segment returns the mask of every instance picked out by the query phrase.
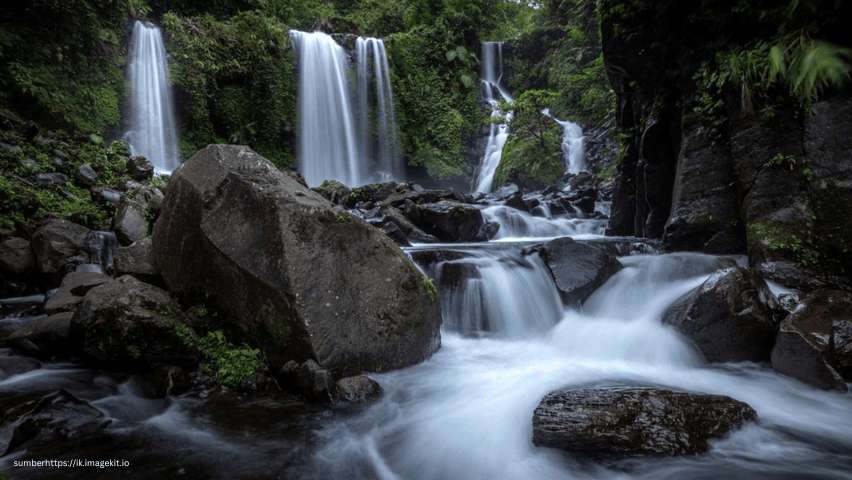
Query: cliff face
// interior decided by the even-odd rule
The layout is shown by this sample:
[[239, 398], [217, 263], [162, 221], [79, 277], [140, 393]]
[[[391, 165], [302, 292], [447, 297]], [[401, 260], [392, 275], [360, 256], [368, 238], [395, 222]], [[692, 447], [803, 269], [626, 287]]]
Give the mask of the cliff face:
[[[845, 282], [832, 275], [849, 275], [852, 269], [848, 256], [852, 226], [840, 209], [852, 202], [852, 99], [849, 88], [825, 90], [818, 101], [808, 104], [797, 103], [786, 89], [766, 87], [761, 96], [748, 84], [764, 72], [749, 77], [745, 66], [741, 78], [725, 59], [745, 59], [757, 66], [768, 66], [769, 45], [792, 37], [781, 34], [798, 22], [827, 40], [843, 45], [844, 38], [828, 14], [847, 15], [849, 7], [833, 2], [805, 2], [824, 5], [826, 12], [805, 11], [802, 15], [738, 7], [734, 2], [711, 9], [708, 2], [651, 7], [635, 2], [600, 1], [602, 47], [607, 71], [617, 98], [617, 118], [621, 142], [609, 234], [662, 238], [669, 249], [727, 253], [747, 252], [751, 264], [776, 273], [780, 265], [800, 280], [783, 282], [798, 285], [803, 275], [819, 276], [828, 284]], [[763, 19], [769, 17], [786, 21], [780, 25]]]

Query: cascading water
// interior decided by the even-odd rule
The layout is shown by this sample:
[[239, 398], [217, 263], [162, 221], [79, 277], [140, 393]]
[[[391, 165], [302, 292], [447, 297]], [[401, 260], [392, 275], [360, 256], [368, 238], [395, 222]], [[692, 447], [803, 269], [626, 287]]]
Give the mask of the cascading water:
[[[474, 318], [460, 328], [455, 318], [476, 313], [460, 304], [450, 306], [450, 323], [442, 330], [442, 348], [429, 361], [407, 369], [373, 376], [385, 389], [385, 397], [362, 413], [326, 426], [319, 439], [324, 444], [303, 477], [307, 479], [331, 478], [432, 480], [445, 479], [650, 479], [848, 479], [852, 462], [852, 396], [815, 390], [773, 372], [767, 365], [747, 363], [707, 366], [689, 343], [659, 320], [667, 307], [731, 261], [700, 254], [622, 256], [623, 268], [584, 303], [583, 311], [563, 310], [557, 324], [544, 332], [526, 336], [468, 334], [465, 329], [486, 326]], [[601, 464], [532, 444], [532, 412], [545, 394], [564, 387], [659, 386], [685, 391], [726, 395], [750, 404], [758, 413], [758, 421], [712, 443], [711, 452], [693, 457], [632, 459], [621, 463]], [[490, 301], [520, 305], [530, 300], [526, 291], [517, 290]], [[527, 324], [538, 312], [516, 309], [515, 325]], [[494, 261], [509, 256], [494, 253]]]
[[167, 59], [160, 29], [153, 25], [136, 21], [133, 28], [128, 67], [130, 87], [130, 115], [129, 128], [124, 137], [132, 155], [144, 155], [160, 173], [169, 173], [178, 166], [177, 132], [174, 102], [167, 71]]
[[[483, 99], [492, 107], [491, 117], [505, 116], [508, 122], [511, 118], [512, 112], [503, 112], [499, 107], [499, 99], [510, 103], [514, 101], [509, 92], [501, 84], [503, 71], [502, 48], [502, 43], [496, 42], [487, 42], [482, 44], [481, 59], [480, 91]], [[500, 162], [502, 151], [509, 136], [509, 128], [507, 124], [500, 124], [492, 123], [489, 127], [489, 135], [484, 156], [481, 161], [474, 179], [473, 191], [479, 193], [488, 193], [492, 190], [493, 177]]]
[[290, 35], [299, 60], [298, 138], [297, 151], [300, 170], [310, 186], [320, 185], [324, 180], [337, 180], [349, 186], [358, 186], [372, 181], [403, 180], [404, 175], [393, 105], [388, 62], [383, 42], [378, 39], [360, 37], [356, 40], [357, 82], [355, 86], [356, 98], [351, 98], [350, 75], [350, 59], [348, 53], [328, 35], [320, 32], [307, 33], [291, 30]]
[[584, 142], [584, 138], [582, 128], [577, 124], [569, 121], [561, 120], [553, 116], [548, 107], [541, 112], [555, 121], [564, 129], [561, 138], [561, 149], [563, 153], [563, 159], [565, 163], [565, 172], [571, 174], [577, 174], [586, 169]]
[[291, 30], [290, 35], [299, 60], [298, 115], [298, 138], [297, 151], [300, 170], [309, 185], [314, 186], [321, 184], [326, 179], [339, 181], [350, 186], [361, 185], [366, 179], [366, 172], [359, 160], [357, 136], [349, 90], [348, 57], [344, 49], [329, 36], [320, 32], [307, 33]]
[[[356, 41], [356, 54], [358, 73], [358, 112], [362, 143], [360, 156], [364, 159], [373, 159], [379, 179], [383, 181], [395, 180], [400, 182], [404, 177], [404, 168], [399, 146], [399, 138], [395, 116], [390, 78], [390, 71], [384, 43], [381, 39], [359, 37]], [[371, 115], [371, 106], [375, 106], [375, 114]], [[372, 131], [371, 125], [375, 125], [375, 135]], [[371, 83], [376, 84], [371, 88]]]

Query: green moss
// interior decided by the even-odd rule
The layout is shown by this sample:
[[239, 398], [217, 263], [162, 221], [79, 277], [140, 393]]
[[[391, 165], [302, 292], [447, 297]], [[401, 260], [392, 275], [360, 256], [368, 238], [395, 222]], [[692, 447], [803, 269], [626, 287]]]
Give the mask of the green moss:
[[438, 293], [437, 289], [434, 284], [431, 278], [422, 275], [421, 280], [421, 284], [425, 289], [429, 297], [430, 303], [434, 303], [436, 297]]
[[338, 223], [342, 223], [347, 222], [353, 217], [350, 214], [342, 213], [338, 214], [337, 214], [335, 218]]

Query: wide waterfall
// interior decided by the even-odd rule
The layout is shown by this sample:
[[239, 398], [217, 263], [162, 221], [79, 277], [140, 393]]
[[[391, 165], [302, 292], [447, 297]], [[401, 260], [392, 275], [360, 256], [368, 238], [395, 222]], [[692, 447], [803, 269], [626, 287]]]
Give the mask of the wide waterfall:
[[[496, 42], [486, 42], [481, 45], [481, 61], [480, 90], [482, 97], [492, 108], [491, 117], [505, 116], [507, 121], [511, 118], [511, 112], [503, 112], [499, 107], [499, 99], [511, 103], [513, 99], [508, 91], [501, 85], [503, 72], [502, 43]], [[489, 127], [489, 134], [485, 152], [477, 169], [472, 191], [482, 193], [488, 193], [492, 190], [493, 177], [500, 162], [502, 151], [509, 136], [509, 128], [507, 124], [492, 123]]]
[[[374, 181], [393, 180], [402, 181], [404, 176], [402, 161], [399, 149], [387, 57], [383, 42], [378, 39], [358, 38], [356, 42], [356, 87], [350, 86], [350, 55], [330, 36], [320, 32], [307, 33], [291, 30], [290, 35], [297, 53], [299, 65], [297, 153], [300, 170], [310, 186], [320, 185], [324, 180], [336, 180], [353, 187]], [[352, 89], [356, 90], [356, 98], [352, 98]]]
[[132, 155], [144, 155], [155, 167], [158, 172], [169, 173], [178, 166], [177, 132], [174, 102], [168, 77], [166, 52], [160, 29], [154, 25], [136, 21], [133, 28], [128, 67], [130, 87], [130, 114], [129, 127], [124, 137]]

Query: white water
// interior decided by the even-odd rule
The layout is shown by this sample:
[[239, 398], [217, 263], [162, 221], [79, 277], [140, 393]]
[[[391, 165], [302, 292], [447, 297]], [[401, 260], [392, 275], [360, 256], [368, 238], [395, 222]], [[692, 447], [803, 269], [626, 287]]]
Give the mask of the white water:
[[328, 35], [320, 32], [307, 33], [291, 30], [290, 35], [297, 53], [299, 65], [297, 152], [300, 170], [309, 185], [316, 186], [327, 180], [335, 180], [352, 187], [376, 181], [404, 181], [404, 166], [400, 152], [390, 81], [389, 67], [384, 43], [378, 39], [359, 37], [356, 41], [355, 59], [358, 64], [352, 73], [354, 83], [350, 78], [350, 55]]
[[593, 235], [602, 235], [606, 227], [606, 220], [589, 220], [563, 217], [551, 218], [534, 216], [511, 207], [501, 206], [492, 206], [482, 209], [483, 217], [486, 221], [498, 222], [501, 226], [493, 240], [500, 241], [509, 241], [526, 240], [536, 238], [552, 238], [566, 236]]
[[[380, 39], [358, 37], [356, 41], [356, 55], [358, 75], [358, 104], [359, 126], [361, 130], [361, 159], [372, 159], [373, 168], [379, 181], [404, 181], [404, 166], [401, 155], [390, 80], [390, 71], [384, 42]], [[371, 107], [375, 108], [375, 113], [371, 115]], [[375, 133], [372, 132], [371, 125], [375, 125]], [[373, 83], [375, 88], [370, 88]]]
[[577, 124], [569, 121], [561, 120], [553, 116], [549, 108], [545, 108], [542, 113], [557, 122], [564, 129], [561, 138], [561, 148], [565, 165], [565, 172], [571, 174], [577, 174], [586, 169], [586, 165], [584, 143], [584, 138], [581, 127]]
[[[471, 337], [443, 329], [442, 348], [429, 361], [407, 369], [374, 376], [386, 390], [384, 398], [361, 414], [327, 427], [321, 434], [322, 446], [306, 478], [397, 479], [419, 480], [458, 479], [730, 479], [849, 479], [852, 473], [852, 396], [816, 390], [774, 373], [768, 365], [743, 364], [705, 365], [694, 349], [672, 329], [661, 324], [660, 317], [669, 304], [699, 284], [721, 265], [715, 257], [693, 254], [622, 256], [625, 268], [604, 285], [585, 304], [582, 312], [563, 310], [556, 325], [542, 332]], [[609, 465], [597, 464], [547, 448], [537, 448], [531, 443], [533, 410], [544, 395], [558, 388], [608, 385], [657, 386], [694, 392], [727, 395], [750, 404], [758, 412], [759, 420], [713, 443], [709, 454], [680, 458], [635, 459]], [[536, 311], [517, 308], [514, 319], [519, 326], [535, 320]], [[528, 301], [526, 291], [502, 292], [502, 303]]]
[[290, 30], [290, 36], [296, 49], [299, 65], [297, 152], [300, 170], [309, 185], [314, 186], [321, 184], [325, 180], [337, 180], [349, 186], [362, 185], [366, 179], [366, 172], [359, 160], [354, 114], [349, 91], [348, 55], [330, 36], [320, 32], [309, 33]]
[[[491, 115], [493, 117], [505, 116], [507, 123], [511, 118], [512, 112], [504, 112], [499, 109], [498, 101], [503, 100], [510, 103], [514, 101], [507, 90], [501, 85], [503, 64], [502, 55], [502, 43], [494, 42], [482, 43], [481, 60], [480, 90], [483, 97], [493, 109]], [[473, 187], [474, 193], [487, 193], [492, 190], [493, 178], [500, 161], [502, 152], [509, 135], [509, 128], [507, 124], [499, 124], [493, 123], [489, 126], [490, 130], [485, 153], [479, 165]], [[498, 96], [494, 95], [496, 90]]]
[[178, 165], [177, 132], [174, 102], [168, 77], [166, 52], [159, 27], [136, 21], [133, 28], [128, 67], [130, 87], [130, 115], [129, 128], [124, 137], [132, 155], [144, 155], [160, 173], [171, 173]]

